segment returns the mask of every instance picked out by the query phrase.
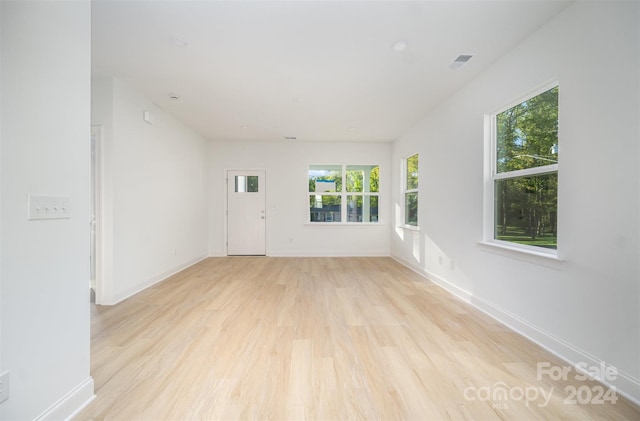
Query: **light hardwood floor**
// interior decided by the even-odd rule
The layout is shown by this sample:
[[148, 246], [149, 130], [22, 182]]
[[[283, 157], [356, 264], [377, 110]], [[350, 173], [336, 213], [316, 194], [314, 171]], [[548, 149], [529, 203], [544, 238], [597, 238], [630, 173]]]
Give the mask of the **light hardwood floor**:
[[[640, 419], [640, 410], [619, 396], [616, 404], [570, 404], [564, 388], [586, 388], [597, 393], [598, 383], [575, 380], [571, 372], [568, 382], [553, 382], [547, 374], [537, 380], [537, 363], [547, 363], [554, 368], [567, 364], [389, 258], [300, 258], [230, 257], [210, 258], [113, 307], [94, 306], [92, 318], [91, 373], [96, 383], [96, 398], [76, 419], [160, 420], [347, 419], [433, 419], [514, 420], [537, 419]], [[505, 399], [489, 394], [503, 390], [508, 394]]]

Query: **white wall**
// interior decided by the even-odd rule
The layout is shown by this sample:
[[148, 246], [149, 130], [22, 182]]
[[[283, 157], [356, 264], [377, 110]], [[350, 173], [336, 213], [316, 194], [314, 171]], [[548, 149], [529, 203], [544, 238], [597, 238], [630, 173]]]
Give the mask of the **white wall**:
[[[106, 275], [104, 279], [103, 304], [113, 304], [204, 258], [208, 255], [206, 180], [207, 141], [150, 102], [119, 79], [94, 77], [92, 84], [92, 124], [103, 126], [103, 207], [106, 230], [104, 234]], [[143, 110], [150, 111], [153, 116], [153, 125], [143, 121]]]
[[[588, 3], [580, 2], [570, 7], [440, 106], [393, 145], [393, 174], [400, 174], [401, 158], [416, 152], [420, 153], [420, 233], [393, 228], [392, 255], [519, 330], [570, 361], [592, 363], [605, 362], [622, 371], [616, 384], [628, 395], [640, 400], [640, 353], [639, 190], [640, 40], [639, 3], [626, 2]], [[559, 257], [566, 260], [564, 265], [543, 264], [543, 260], [525, 261], [484, 248], [477, 243], [483, 239], [483, 115], [492, 112], [545, 83], [554, 80], [560, 81]], [[394, 204], [401, 204], [400, 179], [395, 177], [393, 193]]]
[[[1, 222], [2, 228], [0, 265], [1, 313], [1, 370], [10, 372], [10, 398], [2, 404], [2, 420], [33, 419], [41, 415], [59, 419], [66, 417], [93, 396], [93, 383], [89, 371], [89, 189], [90, 1], [22, 2], [2, 1], [0, 5], [2, 22], [1, 83], [2, 96], [1, 125]], [[29, 193], [71, 197], [71, 219], [27, 221], [27, 197]]]
[[[2, 165], [1, 167], [2, 159], [2, 100], [1, 102], [2, 94], [2, 68], [3, 70], [2, 62], [2, 30], [3, 26], [2, 21], [2, 7], [0, 4], [0, 239], [2, 238], [2, 224], [3, 220], [2, 215], [2, 206], [3, 202], [2, 197]], [[0, 240], [0, 374], [4, 372], [2, 356], [2, 281], [2, 241]], [[0, 419], [3, 419], [3, 415], [2, 405], [0, 405]]]
[[[294, 143], [282, 141], [265, 143], [257, 142], [211, 142], [209, 152], [210, 254], [215, 256], [226, 255], [226, 225], [226, 189], [225, 178], [226, 170], [239, 169], [266, 169], [267, 235], [267, 255], [274, 256], [358, 256], [389, 255], [390, 199], [390, 145], [386, 143]], [[308, 225], [308, 184], [307, 173], [309, 164], [380, 164], [380, 226], [312, 226]]]

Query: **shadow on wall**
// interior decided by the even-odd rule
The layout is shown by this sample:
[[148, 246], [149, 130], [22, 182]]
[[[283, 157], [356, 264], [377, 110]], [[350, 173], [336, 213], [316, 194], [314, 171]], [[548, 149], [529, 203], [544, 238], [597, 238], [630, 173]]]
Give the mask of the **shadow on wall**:
[[402, 245], [396, 252], [394, 256], [406, 265], [422, 274], [430, 280], [448, 290], [465, 301], [470, 302], [473, 295], [472, 289], [466, 289], [473, 285], [453, 257], [442, 249], [432, 238], [419, 229], [407, 228], [402, 217], [401, 206], [396, 202], [395, 207], [395, 234]]
[[[424, 264], [422, 253], [423, 247], [421, 243], [421, 234], [418, 228], [409, 227], [405, 224], [401, 207], [399, 203], [395, 203], [394, 207], [395, 223], [395, 234], [403, 244], [407, 244], [411, 241], [411, 262], [406, 262], [415, 268], [423, 268]], [[406, 249], [404, 246], [403, 251]]]

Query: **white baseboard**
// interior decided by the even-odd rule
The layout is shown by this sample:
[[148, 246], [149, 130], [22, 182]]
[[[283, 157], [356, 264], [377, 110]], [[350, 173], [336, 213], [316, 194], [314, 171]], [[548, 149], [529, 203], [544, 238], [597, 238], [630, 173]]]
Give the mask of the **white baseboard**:
[[273, 257], [389, 257], [390, 255], [389, 250], [379, 251], [367, 251], [361, 252], [350, 250], [310, 251], [289, 250], [291, 251], [284, 250], [286, 251], [272, 251], [268, 253], [268, 256]]
[[[572, 345], [517, 316], [484, 300], [436, 275], [418, 267], [401, 257], [392, 255], [393, 259], [439, 286], [488, 315], [499, 322], [530, 340], [569, 364], [577, 371], [583, 371], [575, 366], [580, 363], [589, 367], [611, 367], [607, 363]], [[640, 405], [640, 380], [616, 368], [617, 375], [615, 380], [611, 381], [599, 380], [608, 387], [615, 387], [616, 393], [625, 397], [637, 405]]]
[[94, 391], [94, 382], [91, 376], [87, 378], [87, 379], [77, 386], [61, 399], [41, 414], [35, 418], [35, 421], [40, 421], [69, 420], [77, 414], [95, 398]]
[[104, 305], [114, 305], [160, 282], [165, 280], [170, 277], [187, 268], [194, 265], [207, 258], [209, 256], [203, 255], [188, 261], [178, 266], [151, 278], [133, 287], [119, 293], [115, 293], [110, 297], [104, 297]]
[[[266, 256], [271, 257], [389, 257], [390, 255], [388, 250], [383, 251], [361, 252], [355, 252], [351, 250], [311, 251], [289, 250], [280, 250], [278, 251], [267, 251]], [[209, 257], [226, 257], [226, 254], [216, 254], [214, 253], [209, 255]]]

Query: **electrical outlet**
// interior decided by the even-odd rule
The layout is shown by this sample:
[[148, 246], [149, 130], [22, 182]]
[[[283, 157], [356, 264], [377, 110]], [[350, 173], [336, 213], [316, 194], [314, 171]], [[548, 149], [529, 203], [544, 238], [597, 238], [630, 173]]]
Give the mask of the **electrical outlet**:
[[32, 195], [28, 195], [28, 219], [31, 220], [54, 219], [66, 219], [70, 218], [70, 198], [68, 197]]
[[9, 372], [5, 372], [0, 375], [0, 403], [4, 402], [5, 401], [9, 398]]

